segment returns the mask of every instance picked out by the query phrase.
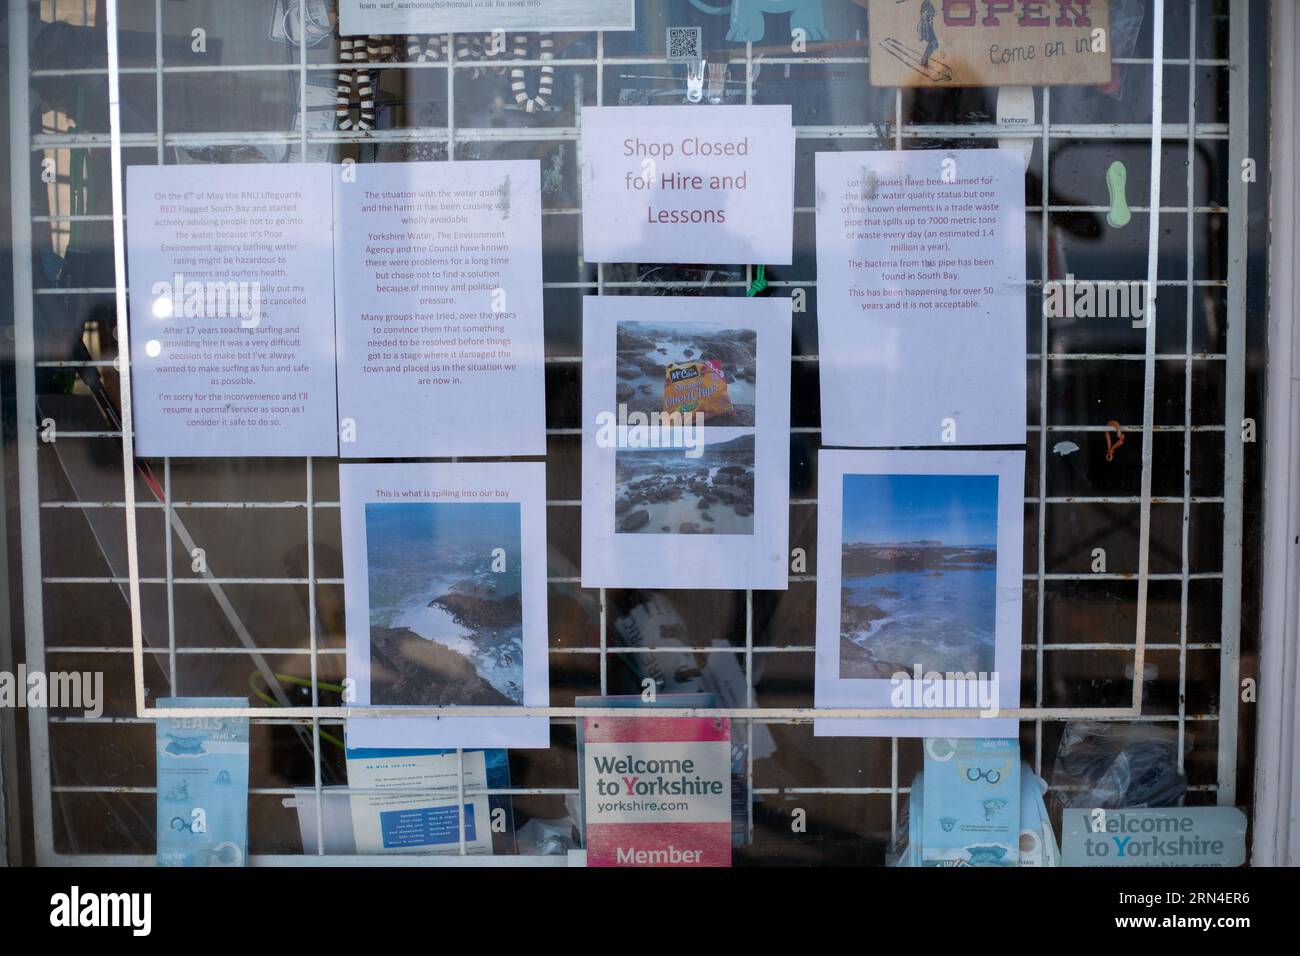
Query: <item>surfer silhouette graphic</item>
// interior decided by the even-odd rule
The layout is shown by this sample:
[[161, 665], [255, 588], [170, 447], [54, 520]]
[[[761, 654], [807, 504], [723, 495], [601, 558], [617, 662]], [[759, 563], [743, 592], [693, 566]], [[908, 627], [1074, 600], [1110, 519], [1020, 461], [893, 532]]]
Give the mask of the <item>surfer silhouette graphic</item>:
[[925, 42], [926, 46], [921, 57], [922, 66], [928, 67], [931, 54], [940, 46], [934, 27], [934, 21], [936, 13], [933, 3], [929, 0], [922, 0], [917, 30], [918, 39]]

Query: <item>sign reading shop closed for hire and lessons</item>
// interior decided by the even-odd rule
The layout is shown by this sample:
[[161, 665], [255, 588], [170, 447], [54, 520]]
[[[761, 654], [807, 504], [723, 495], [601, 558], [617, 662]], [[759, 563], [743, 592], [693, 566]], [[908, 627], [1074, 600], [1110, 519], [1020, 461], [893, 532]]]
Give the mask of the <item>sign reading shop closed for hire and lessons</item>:
[[690, 867], [731, 865], [731, 728], [727, 718], [675, 718], [632, 716], [584, 718], [584, 770], [587, 865], [592, 866]]
[[655, 106], [583, 107], [582, 116], [583, 249], [588, 262], [753, 264], [788, 265], [792, 260], [794, 162], [794, 132], [790, 105], [729, 106]]

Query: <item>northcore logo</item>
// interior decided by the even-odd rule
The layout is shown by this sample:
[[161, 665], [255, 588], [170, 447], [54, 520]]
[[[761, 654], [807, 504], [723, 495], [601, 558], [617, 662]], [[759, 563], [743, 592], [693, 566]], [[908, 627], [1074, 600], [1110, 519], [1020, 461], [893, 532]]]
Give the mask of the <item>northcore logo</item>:
[[130, 927], [134, 936], [148, 936], [151, 930], [151, 893], [82, 893], [75, 884], [68, 893], [56, 893], [51, 898], [50, 924], [55, 927]]

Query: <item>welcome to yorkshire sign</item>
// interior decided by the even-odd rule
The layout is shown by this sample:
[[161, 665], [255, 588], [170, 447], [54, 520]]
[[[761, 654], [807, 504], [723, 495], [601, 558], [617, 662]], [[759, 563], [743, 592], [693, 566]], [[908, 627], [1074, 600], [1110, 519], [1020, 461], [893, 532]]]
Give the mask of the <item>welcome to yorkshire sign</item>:
[[873, 86], [952, 87], [1027, 85], [1101, 84], [1111, 81], [1109, 0], [857, 0], [868, 7], [870, 81]]
[[1213, 867], [1234, 867], [1244, 864], [1246, 821], [1241, 809], [1231, 807], [1207, 806], [1133, 809], [1065, 809], [1063, 815], [1062, 851], [1064, 866]]

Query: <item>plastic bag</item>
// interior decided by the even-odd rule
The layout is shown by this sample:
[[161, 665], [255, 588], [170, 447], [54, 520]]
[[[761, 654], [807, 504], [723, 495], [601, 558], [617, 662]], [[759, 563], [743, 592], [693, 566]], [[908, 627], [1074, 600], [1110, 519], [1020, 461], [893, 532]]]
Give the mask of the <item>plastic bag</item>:
[[[1178, 770], [1176, 728], [1151, 724], [1131, 724], [1104, 722], [1073, 721], [1066, 724], [1057, 754], [1052, 780], [1054, 798], [1062, 808], [1108, 809], [1181, 806], [1187, 787], [1186, 779]], [[1185, 737], [1185, 747], [1190, 749], [1190, 737]]]

